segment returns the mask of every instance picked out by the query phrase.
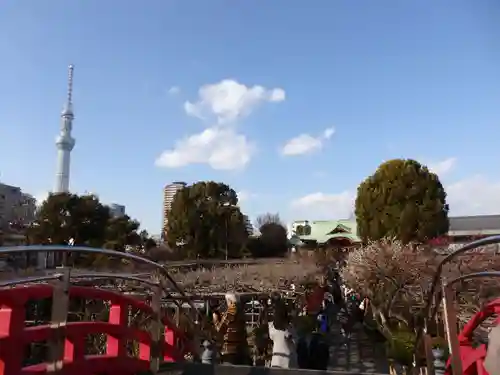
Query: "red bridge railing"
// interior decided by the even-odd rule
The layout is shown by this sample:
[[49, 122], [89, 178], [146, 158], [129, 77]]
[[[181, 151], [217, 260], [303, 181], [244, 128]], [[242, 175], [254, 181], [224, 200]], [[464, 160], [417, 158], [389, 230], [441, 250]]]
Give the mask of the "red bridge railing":
[[[71, 375], [137, 374], [146, 372], [155, 373], [158, 369], [161, 362], [183, 362], [187, 352], [196, 355], [198, 351], [194, 344], [183, 333], [161, 310], [161, 298], [169, 293], [161, 283], [129, 275], [99, 274], [101, 273], [71, 275], [71, 270], [66, 268], [54, 275], [12, 280], [0, 282], [0, 375], [30, 375], [52, 372]], [[107, 278], [111, 277], [115, 278], [140, 282], [150, 285], [151, 289], [150, 303], [119, 293], [94, 287], [71, 285], [72, 279]], [[109, 317], [107, 321], [88, 321], [68, 322], [69, 301], [73, 298], [106, 301], [109, 305]], [[51, 323], [27, 327], [25, 320], [28, 302], [52, 298]], [[168, 274], [163, 266], [131, 254], [125, 254], [107, 250], [70, 247], [38, 247], [29, 247], [31, 251], [81, 251], [125, 258], [152, 264], [164, 274]], [[49, 349], [49, 359], [43, 363], [24, 366], [24, 362], [27, 344], [47, 342]], [[86, 355], [88, 336], [102, 333], [106, 338], [105, 353], [101, 355]], [[137, 328], [129, 326], [129, 314], [131, 309], [147, 314], [151, 320], [150, 328]], [[129, 355], [127, 345], [131, 342], [137, 342], [138, 354], [134, 356]], [[26, 251], [26, 247], [0, 248], [0, 253]], [[185, 294], [172, 279], [176, 291]]]
[[[484, 320], [495, 314], [500, 315], [500, 299], [491, 302], [471, 318], [459, 334], [458, 329], [456, 291], [452, 288], [455, 284], [473, 279], [490, 278], [500, 278], [500, 271], [488, 271], [465, 274], [452, 279], [443, 278], [443, 269], [450, 261], [467, 252], [481, 247], [500, 243], [500, 236], [492, 236], [474, 241], [450, 253], [442, 259], [434, 276], [431, 287], [426, 296], [426, 304], [423, 315], [424, 325], [418, 330], [415, 345], [415, 351], [419, 349], [422, 342], [425, 350], [427, 374], [431, 375], [435, 373], [432, 351], [432, 340], [428, 328], [441, 306], [443, 312], [446, 334], [450, 355], [445, 374], [450, 375], [489, 375], [484, 368], [483, 364], [486, 353], [486, 345], [473, 346], [472, 333]], [[419, 369], [415, 361], [415, 369]], [[492, 256], [498, 256], [495, 252]]]
[[[500, 315], [500, 299], [496, 299], [485, 306], [482, 310], [475, 314], [463, 328], [458, 336], [459, 346], [459, 353], [462, 363], [462, 370], [464, 375], [489, 375], [484, 368], [484, 361], [486, 354], [486, 344], [481, 344], [477, 346], [473, 344], [473, 338], [474, 330], [480, 326], [484, 321], [494, 315]], [[448, 361], [446, 371], [446, 375], [452, 375], [451, 361]]]

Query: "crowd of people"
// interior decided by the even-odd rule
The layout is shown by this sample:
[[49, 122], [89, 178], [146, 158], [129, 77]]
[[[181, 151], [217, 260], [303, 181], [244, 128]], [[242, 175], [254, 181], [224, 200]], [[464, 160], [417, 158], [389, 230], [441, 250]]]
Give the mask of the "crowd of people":
[[[332, 340], [341, 340], [340, 345], [346, 345], [355, 324], [362, 321], [369, 301], [362, 298], [351, 290], [335, 285], [328, 285], [320, 283], [307, 294], [302, 312], [295, 317], [289, 305], [279, 296], [274, 296], [270, 302], [272, 309], [272, 319], [264, 323], [267, 327], [266, 332], [270, 348], [270, 359], [267, 364], [271, 367], [284, 368], [299, 368], [321, 370], [326, 370], [328, 366]], [[202, 363], [213, 363], [217, 360], [224, 364], [243, 365], [253, 365], [254, 363], [249, 346], [244, 312], [237, 295], [229, 292], [226, 296], [227, 310], [223, 313], [213, 312], [213, 324], [219, 338], [220, 358], [217, 358], [215, 346], [209, 341], [204, 342], [205, 350], [202, 357]], [[341, 337], [330, 334], [331, 328], [335, 324], [339, 324], [341, 328]]]

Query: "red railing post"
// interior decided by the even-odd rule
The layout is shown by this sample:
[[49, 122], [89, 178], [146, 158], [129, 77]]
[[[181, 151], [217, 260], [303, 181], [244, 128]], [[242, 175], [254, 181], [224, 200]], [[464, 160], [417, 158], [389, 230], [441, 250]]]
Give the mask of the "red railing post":
[[18, 302], [17, 304], [15, 300], [8, 305], [0, 305], [0, 336], [6, 337], [10, 338], [0, 348], [0, 375], [17, 375], [21, 372], [23, 357], [25, 353], [24, 343], [22, 337], [25, 324], [25, 308], [24, 303]]
[[[128, 327], [128, 315], [129, 306], [126, 304], [112, 304], [110, 307], [109, 318], [108, 322], [111, 324], [118, 325], [124, 327]], [[114, 337], [108, 334], [107, 341], [106, 354], [119, 357], [127, 356], [126, 339], [119, 337]]]
[[[177, 347], [177, 338], [174, 331], [169, 327], [165, 327], [165, 335], [164, 333], [165, 338], [164, 343], [165, 341], [164, 352], [164, 356], [163, 358], [165, 362], [176, 362], [178, 359], [175, 352], [178, 348]], [[181, 354], [184, 352], [180, 350]]]
[[79, 337], [66, 338], [65, 342], [64, 351], [64, 361], [67, 362], [82, 360], [85, 356], [86, 337], [78, 336]]

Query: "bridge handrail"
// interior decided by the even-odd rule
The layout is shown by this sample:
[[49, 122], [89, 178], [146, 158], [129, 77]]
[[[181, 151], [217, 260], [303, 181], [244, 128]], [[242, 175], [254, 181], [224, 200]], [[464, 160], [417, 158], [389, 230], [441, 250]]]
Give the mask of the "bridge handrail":
[[32, 252], [76, 252], [102, 255], [122, 259], [126, 259], [151, 266], [157, 269], [168, 281], [171, 285], [181, 296], [185, 297], [187, 302], [196, 313], [198, 318], [203, 321], [204, 317], [195, 307], [191, 300], [184, 291], [172, 277], [165, 266], [149, 259], [133, 254], [125, 252], [121, 252], [113, 250], [80, 246], [48, 245], [29, 245], [25, 246], [0, 247], [0, 255], [5, 254]]
[[[172, 296], [160, 283], [139, 277], [135, 274], [122, 274], [106, 273], [94, 272], [94, 273], [74, 275], [70, 274], [70, 279], [120, 279], [130, 281], [134, 281], [156, 287], [160, 287], [165, 294], [167, 298], [172, 298], [173, 301], [179, 309], [181, 306], [177, 299]], [[34, 283], [45, 281], [61, 280], [64, 274], [55, 272], [53, 275], [34, 277], [29, 277], [0, 281], [0, 288], [3, 287], [13, 286], [21, 284]]]
[[[120, 279], [149, 285], [153, 287], [167, 298], [172, 299], [179, 309], [179, 314], [184, 312], [177, 298], [171, 295], [172, 291], [179, 295], [185, 303], [187, 302], [191, 309], [197, 316], [198, 321], [204, 322], [206, 318], [198, 310], [191, 299], [171, 276], [165, 266], [153, 261], [134, 254], [120, 252], [113, 250], [76, 246], [44, 245], [33, 245], [29, 246], [17, 246], [0, 248], [0, 255], [5, 254], [33, 252], [72, 252], [102, 255], [120, 259], [125, 259], [154, 267], [163, 278], [156, 277], [155, 281], [140, 277], [149, 275], [147, 273], [125, 274], [117, 274], [109, 272], [97, 272], [72, 274], [70, 269], [64, 268], [55, 269], [53, 275], [31, 276], [10, 280], [0, 280], [0, 294], [3, 295], [5, 301], [9, 300], [13, 302], [12, 295], [8, 292], [20, 294], [20, 290], [29, 293], [28, 288], [35, 292], [41, 292], [44, 287], [53, 288], [47, 282], [59, 280], [67, 284], [68, 292], [73, 295], [76, 290], [86, 290], [86, 294], [90, 294], [99, 300], [99, 296], [106, 295], [114, 300], [113, 294], [129, 299], [128, 306], [134, 306], [135, 299], [121, 295], [105, 289], [89, 288], [74, 286], [69, 286], [73, 280], [98, 279]], [[168, 325], [175, 335], [185, 339], [184, 335], [173, 323], [164, 321], [165, 317], [161, 317], [163, 324]], [[109, 364], [101, 358], [92, 358], [97, 367], [105, 369]], [[136, 307], [149, 312], [154, 315], [154, 311], [143, 301]], [[23, 369], [23, 373], [37, 373], [41, 368], [33, 367]], [[195, 356], [198, 350], [190, 343], [186, 342], [184, 347], [189, 349]], [[37, 328], [40, 332], [53, 329], [50, 327], [44, 326]], [[129, 362], [129, 366], [143, 366], [145, 363]], [[192, 326], [197, 326], [190, 315], [186, 315]], [[33, 284], [25, 288], [15, 286], [26, 283]], [[116, 327], [107, 328], [101, 325], [106, 332], [111, 328], [116, 329]], [[81, 327], [85, 326], [85, 322], [80, 322]], [[170, 288], [165, 284], [165, 280], [170, 284]], [[80, 372], [78, 365], [74, 371]], [[95, 329], [91, 327], [87, 322], [87, 327]], [[76, 328], [79, 324], [73, 324]]]
[[426, 303], [423, 310], [422, 316], [424, 320], [424, 326], [419, 327], [417, 330], [414, 348], [414, 358], [416, 354], [422, 339], [424, 331], [427, 327], [429, 321], [433, 319], [440, 305], [440, 301], [436, 302], [435, 307], [431, 315], [429, 317], [429, 313], [433, 304], [437, 286], [441, 278], [444, 266], [449, 262], [465, 252], [476, 249], [480, 247], [500, 243], [500, 235], [492, 236], [471, 242], [452, 252], [443, 258], [439, 263], [433, 278], [431, 286], [425, 298]]
[[[127, 363], [124, 369], [134, 369], [143, 371], [150, 367], [149, 356], [155, 352], [169, 360], [182, 361], [185, 348], [192, 353], [197, 350], [177, 326], [173, 324], [167, 316], [158, 316], [154, 308], [143, 301], [112, 291], [93, 287], [71, 286], [67, 289], [67, 298], [80, 297], [111, 302], [109, 322], [95, 322], [91, 321], [67, 322], [64, 316], [62, 323], [52, 317], [52, 323], [25, 328], [24, 319], [26, 301], [37, 299], [55, 298], [56, 285], [44, 283], [24, 287], [4, 288], [0, 289], [0, 300], [3, 306], [1, 313], [2, 333], [0, 337], [0, 373], [4, 375], [45, 373], [47, 364], [55, 366], [58, 362], [51, 362], [20, 368], [24, 351], [22, 347], [26, 342], [38, 342], [57, 339], [62, 333], [65, 341], [64, 356], [65, 360], [64, 369], [65, 373], [77, 374], [96, 373], [115, 373], [114, 365], [123, 367], [123, 363]], [[143, 330], [134, 328], [128, 325], [128, 307], [135, 308], [157, 318], [172, 334], [165, 333], [165, 342], [156, 344], [152, 337]], [[94, 333], [105, 333], [108, 337], [107, 355], [97, 357], [84, 355], [85, 340], [81, 338]], [[130, 358], [121, 349], [125, 342], [130, 339], [139, 341], [139, 358]], [[175, 337], [181, 339], [183, 349], [177, 349]], [[161, 353], [156, 351], [163, 348]], [[55, 309], [61, 309], [61, 305]]]

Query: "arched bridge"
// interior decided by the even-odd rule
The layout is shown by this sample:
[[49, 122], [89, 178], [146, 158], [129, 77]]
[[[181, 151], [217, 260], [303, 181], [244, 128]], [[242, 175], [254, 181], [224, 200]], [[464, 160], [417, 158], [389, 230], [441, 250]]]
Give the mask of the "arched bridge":
[[[54, 275], [30, 277], [14, 280], [0, 281], [0, 375], [35, 374], [42, 374], [55, 371], [62, 374], [136, 374], [150, 371], [158, 372], [160, 363], [182, 362], [187, 354], [197, 355], [200, 350], [194, 347], [195, 340], [189, 338], [161, 311], [160, 300], [172, 290], [185, 295], [161, 265], [135, 255], [100, 249], [53, 246], [20, 247], [0, 249], [0, 253], [19, 253], [27, 251], [66, 251], [96, 254], [127, 259], [152, 266], [153, 270], [163, 274], [162, 279], [170, 283], [169, 290], [160, 282], [133, 275], [126, 275], [106, 273], [73, 274], [70, 268], [58, 269]], [[102, 279], [113, 278], [147, 284], [151, 292], [150, 302], [93, 286], [85, 286], [73, 285], [76, 280]], [[75, 299], [102, 301], [108, 306], [109, 315], [106, 321], [68, 321], [68, 312], [70, 301]], [[25, 321], [28, 303], [51, 299], [50, 322], [32, 326], [27, 326]], [[24, 363], [26, 348], [29, 344], [44, 342], [48, 347], [48, 357], [45, 362], [31, 365]], [[99, 355], [88, 355], [89, 337], [98, 334], [105, 336], [105, 352]], [[129, 315], [132, 311], [140, 312], [151, 318], [148, 329], [130, 326]], [[135, 343], [136, 351], [135, 356], [130, 356], [128, 348], [130, 342]]]
[[[80, 247], [50, 246], [23, 246], [0, 249], [0, 255], [30, 252], [74, 252], [112, 257], [149, 265], [158, 277], [146, 278], [142, 275], [107, 273], [85, 273], [67, 268], [56, 269], [55, 273], [10, 280], [0, 280], [0, 375], [30, 375], [52, 373], [71, 375], [87, 375], [186, 374], [191, 375], [216, 374], [225, 375], [301, 373], [305, 370], [284, 370], [241, 366], [203, 365], [195, 362], [200, 354], [199, 338], [196, 333], [187, 335], [162, 307], [161, 300], [169, 297], [179, 308], [178, 313], [182, 312], [181, 303], [171, 295], [172, 291], [182, 297], [182, 303], [191, 304], [191, 315], [186, 317], [191, 326], [197, 327], [205, 319], [180, 287], [174, 281], [164, 266], [136, 255], [109, 250]], [[145, 284], [150, 292], [148, 298], [141, 300], [126, 294], [93, 285], [91, 280], [116, 279]], [[82, 300], [102, 301], [109, 313], [105, 320], [97, 321], [88, 316], [83, 320], [69, 319], [71, 304]], [[37, 324], [27, 322], [26, 317], [33, 301], [51, 301], [48, 305], [47, 319]], [[37, 343], [44, 343], [47, 349], [39, 363], [26, 363], [26, 349]], [[140, 312], [149, 317], [146, 324], [135, 326], [131, 324], [130, 314]], [[97, 335], [102, 339], [101, 352], [92, 354], [93, 338]], [[357, 372], [335, 372], [330, 374], [363, 375]]]

